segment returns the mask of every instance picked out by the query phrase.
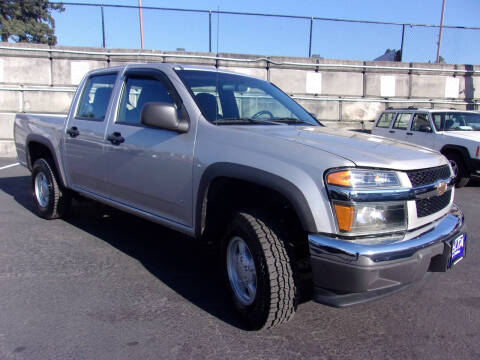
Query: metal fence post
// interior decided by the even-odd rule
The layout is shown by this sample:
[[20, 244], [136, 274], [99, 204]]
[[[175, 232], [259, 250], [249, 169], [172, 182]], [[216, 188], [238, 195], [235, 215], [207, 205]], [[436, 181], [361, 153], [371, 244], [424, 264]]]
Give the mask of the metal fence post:
[[139, 4], [139, 21], [140, 29], [141, 45], [141, 49], [144, 50], [144, 44], [143, 27], [143, 22], [142, 5], [141, 0], [138, 0]]
[[436, 57], [436, 63], [439, 63], [440, 61], [440, 52], [442, 37], [442, 32], [444, 17], [445, 4], [445, 0], [443, 0], [442, 4], [441, 17], [439, 29], [438, 42], [437, 52]]
[[209, 10], [209, 52], [211, 52], [212, 38], [212, 12], [213, 11]]
[[403, 60], [403, 56], [404, 42], [405, 28], [405, 24], [403, 24], [402, 27], [402, 36], [401, 43], [400, 58], [400, 62], [404, 61]]
[[101, 11], [102, 29], [102, 40], [103, 48], [107, 47], [106, 46], [105, 33], [104, 14], [104, 7], [105, 6], [101, 5]]
[[311, 55], [312, 41], [313, 20], [313, 17], [311, 17], [310, 20], [310, 26], [309, 43], [309, 47], [308, 56], [310, 59]]

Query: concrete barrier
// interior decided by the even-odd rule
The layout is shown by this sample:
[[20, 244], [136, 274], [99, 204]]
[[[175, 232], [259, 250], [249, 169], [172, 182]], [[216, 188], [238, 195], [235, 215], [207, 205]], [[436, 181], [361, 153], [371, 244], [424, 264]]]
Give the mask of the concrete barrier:
[[388, 106], [450, 107], [476, 109], [480, 96], [480, 66], [468, 65], [374, 62], [288, 57], [271, 57], [260, 55], [198, 53], [129, 49], [109, 49], [70, 47], [50, 47], [45, 45], [0, 43], [0, 156], [14, 156], [13, 125], [14, 114], [18, 112], [32, 112], [62, 114], [67, 112], [76, 87], [88, 70], [135, 62], [177, 62], [213, 66], [250, 75], [273, 82], [328, 126], [351, 129], [369, 129], [379, 113]]

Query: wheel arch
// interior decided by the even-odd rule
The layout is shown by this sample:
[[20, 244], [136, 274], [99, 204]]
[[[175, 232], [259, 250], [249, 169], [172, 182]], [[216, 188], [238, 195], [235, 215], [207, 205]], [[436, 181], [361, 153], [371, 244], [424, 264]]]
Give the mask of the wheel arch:
[[241, 185], [243, 190], [247, 190], [252, 189], [256, 191], [264, 191], [262, 194], [265, 199], [269, 195], [278, 195], [277, 201], [285, 201], [289, 205], [296, 215], [304, 232], [316, 232], [316, 224], [307, 200], [304, 195], [296, 185], [289, 181], [279, 176], [253, 167], [230, 163], [217, 163], [209, 166], [204, 172], [201, 178], [198, 189], [196, 206], [195, 227], [195, 235], [198, 237], [202, 236], [207, 225], [207, 219], [209, 215], [209, 201], [223, 189], [227, 186]]
[[57, 173], [63, 186], [66, 186], [66, 182], [55, 151], [53, 146], [50, 140], [40, 135], [34, 134], [30, 134], [26, 140], [26, 162], [29, 170], [31, 171], [34, 163], [38, 159], [44, 157], [50, 157], [54, 163], [55, 169], [54, 169]]
[[464, 164], [466, 168], [467, 168], [470, 173], [471, 169], [470, 164], [469, 158], [470, 160], [470, 155], [467, 148], [464, 147], [459, 145], [444, 145], [440, 151], [443, 155], [445, 155], [450, 152], [455, 152], [460, 154], [464, 160]]

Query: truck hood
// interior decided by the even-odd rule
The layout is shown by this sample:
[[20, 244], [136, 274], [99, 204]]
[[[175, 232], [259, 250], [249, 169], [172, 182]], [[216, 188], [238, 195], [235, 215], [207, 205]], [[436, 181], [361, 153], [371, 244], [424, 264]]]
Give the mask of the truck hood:
[[475, 141], [480, 142], [480, 131], [445, 131], [442, 133], [444, 136], [448, 136], [462, 139], [466, 139]]
[[373, 135], [350, 131], [345, 131], [319, 126], [272, 126], [245, 126], [241, 128], [257, 132], [262, 131], [266, 135], [280, 138], [314, 148], [348, 160], [360, 167], [372, 167], [402, 170], [418, 169], [438, 166], [448, 163], [442, 155], [435, 151], [422, 147]]

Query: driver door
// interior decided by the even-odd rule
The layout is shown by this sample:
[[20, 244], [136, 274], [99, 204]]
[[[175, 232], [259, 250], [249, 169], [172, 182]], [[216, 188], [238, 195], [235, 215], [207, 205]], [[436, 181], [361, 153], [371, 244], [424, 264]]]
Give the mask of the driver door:
[[125, 74], [124, 80], [115, 121], [110, 122], [106, 133], [107, 138], [121, 140], [108, 142], [105, 147], [108, 169], [109, 197], [118, 202], [147, 213], [188, 226], [192, 226], [192, 174], [194, 141], [195, 131], [191, 125], [188, 132], [183, 133], [146, 126], [141, 123], [141, 112], [143, 105], [149, 102], [163, 102], [170, 103], [177, 107], [179, 116], [188, 116], [179, 97], [171, 83], [163, 73], [157, 70], [145, 69], [132, 69]]

